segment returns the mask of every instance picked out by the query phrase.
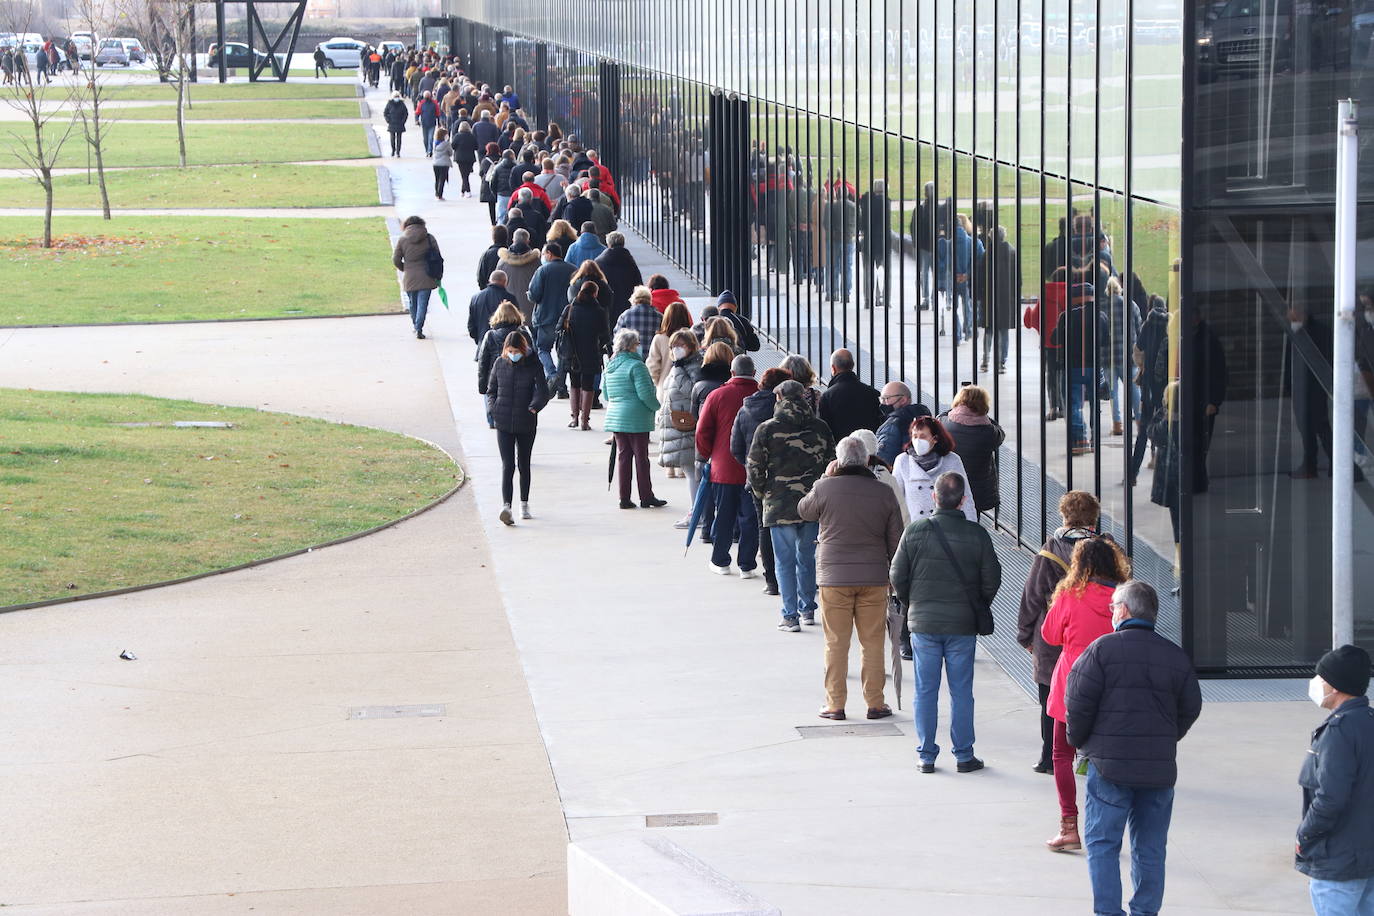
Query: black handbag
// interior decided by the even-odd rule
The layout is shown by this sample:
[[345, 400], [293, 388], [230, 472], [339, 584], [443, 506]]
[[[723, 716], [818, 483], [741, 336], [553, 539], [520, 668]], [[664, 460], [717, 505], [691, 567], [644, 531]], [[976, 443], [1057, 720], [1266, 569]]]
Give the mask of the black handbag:
[[945, 535], [937, 521], [932, 518], [931, 523], [946, 555], [954, 567], [956, 575], [963, 586], [974, 613], [976, 633], [981, 636], [988, 636], [994, 632], [995, 622], [989, 603], [983, 600], [980, 594], [970, 589], [962, 573], [962, 569], [949, 544]]
[[554, 338], [554, 352], [560, 359], [565, 361], [572, 358], [574, 349], [570, 325], [570, 311], [566, 308], [560, 319]]

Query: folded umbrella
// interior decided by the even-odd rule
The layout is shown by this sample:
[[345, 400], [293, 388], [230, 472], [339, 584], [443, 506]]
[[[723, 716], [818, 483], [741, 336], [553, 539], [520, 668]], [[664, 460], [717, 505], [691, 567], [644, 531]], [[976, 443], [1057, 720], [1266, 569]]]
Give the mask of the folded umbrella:
[[693, 503], [689, 526], [688, 526], [684, 551], [684, 557], [692, 542], [694, 535], [710, 499], [710, 464], [708, 460], [703, 466], [700, 481]]
[[612, 435], [610, 447], [608, 467], [608, 483], [607, 490], [610, 491], [615, 474], [617, 454], [617, 442]]
[[902, 686], [903, 668], [900, 650], [902, 634], [906, 627], [905, 605], [897, 596], [889, 594], [888, 599], [886, 622], [892, 651], [892, 674], [893, 686], [896, 697], [898, 710], [902, 710]]

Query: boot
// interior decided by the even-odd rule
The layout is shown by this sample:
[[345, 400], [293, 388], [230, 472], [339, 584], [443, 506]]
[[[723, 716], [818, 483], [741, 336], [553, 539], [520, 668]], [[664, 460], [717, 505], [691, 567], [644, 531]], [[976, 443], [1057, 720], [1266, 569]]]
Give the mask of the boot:
[[583, 391], [581, 401], [581, 430], [588, 432], [591, 428], [589, 424], [590, 413], [593, 408], [594, 400], [593, 392], [588, 391]]
[[1061, 818], [1059, 832], [1057, 836], [1045, 843], [1051, 851], [1058, 852], [1081, 850], [1082, 846], [1078, 826], [1078, 816], [1065, 816]]
[[569, 428], [577, 428], [579, 424], [579, 418], [582, 401], [582, 390], [576, 387], [570, 387], [570, 405], [571, 421], [568, 425]]

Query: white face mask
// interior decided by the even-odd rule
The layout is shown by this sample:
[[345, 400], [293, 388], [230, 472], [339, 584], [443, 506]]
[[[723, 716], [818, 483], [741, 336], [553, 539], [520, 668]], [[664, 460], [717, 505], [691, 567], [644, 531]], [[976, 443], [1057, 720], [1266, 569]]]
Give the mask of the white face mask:
[[685, 347], [678, 346], [671, 348], [671, 356], [674, 361], [678, 361], [684, 359], [688, 354]]
[[933, 448], [933, 443], [926, 439], [913, 437], [912, 442], [915, 453], [919, 456], [924, 456], [930, 453]]
[[1313, 703], [1320, 707], [1324, 707], [1324, 702], [1327, 697], [1324, 680], [1319, 676], [1315, 676], [1309, 681], [1308, 694]]

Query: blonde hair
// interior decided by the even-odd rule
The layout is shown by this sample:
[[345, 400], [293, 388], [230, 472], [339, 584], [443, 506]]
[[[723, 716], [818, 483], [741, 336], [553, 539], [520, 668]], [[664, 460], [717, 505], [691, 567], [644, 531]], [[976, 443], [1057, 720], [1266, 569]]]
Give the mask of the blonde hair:
[[734, 358], [734, 351], [728, 344], [722, 341], [716, 341], [705, 348], [704, 364], [721, 363], [730, 364]]
[[636, 304], [649, 304], [652, 300], [652, 294], [648, 287], [641, 285], [635, 287], [630, 296], [631, 303]]
[[727, 339], [732, 348], [738, 344], [738, 337], [733, 324], [730, 320], [722, 317], [711, 318], [707, 323], [703, 342], [709, 347], [712, 343], [720, 340]]
[[973, 235], [973, 226], [969, 217], [966, 214], [960, 213], [956, 215], [960, 227], [964, 229], [964, 231], [970, 235]]
[[515, 304], [508, 300], [503, 300], [489, 321], [489, 326], [494, 328], [504, 324], [524, 324], [526, 319]]
[[696, 352], [700, 347], [694, 333], [689, 329], [679, 329], [671, 334], [669, 341], [670, 347], [683, 346], [688, 348], [690, 352]]
[[980, 415], [988, 415], [990, 408], [990, 400], [988, 392], [980, 386], [974, 385], [969, 385], [960, 389], [952, 401], [954, 407], [963, 406]]

